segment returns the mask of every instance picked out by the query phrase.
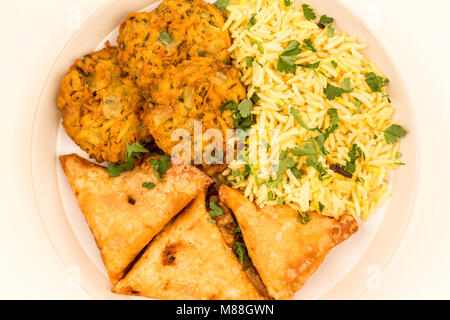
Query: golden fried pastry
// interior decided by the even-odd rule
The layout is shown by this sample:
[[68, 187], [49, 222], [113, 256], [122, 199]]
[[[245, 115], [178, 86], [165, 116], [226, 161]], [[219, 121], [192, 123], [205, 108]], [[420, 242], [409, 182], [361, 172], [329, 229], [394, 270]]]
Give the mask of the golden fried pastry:
[[228, 49], [231, 43], [228, 31], [223, 31], [224, 20], [220, 12], [213, 5], [206, 3], [202, 0], [165, 0], [158, 8], [151, 12], [131, 13], [126, 20], [120, 27], [119, 34], [117, 41], [120, 49], [119, 60], [123, 69], [143, 92], [148, 96], [152, 88], [169, 66], [175, 65], [185, 60], [200, 56], [205, 57], [213, 57], [221, 61], [227, 61], [230, 55]]
[[288, 206], [277, 206], [273, 207], [267, 206], [261, 209], [257, 207], [237, 190], [222, 185], [219, 192], [220, 198], [234, 213], [242, 230], [243, 237], [248, 249], [248, 253], [268, 290], [270, 296], [276, 299], [292, 299], [294, 295], [306, 282], [322, 263], [329, 251], [343, 241], [347, 239], [358, 230], [357, 222], [352, 216], [346, 215], [342, 216], [339, 221], [316, 213], [310, 213], [302, 215]]
[[121, 76], [121, 71], [117, 63], [118, 48], [106, 46], [103, 50], [89, 54], [76, 61], [68, 73], [62, 80], [58, 100], [58, 107], [62, 115], [63, 125], [69, 137], [93, 158], [97, 161], [121, 162], [125, 161], [126, 153], [126, 141], [131, 144], [137, 141], [143, 143], [152, 141], [148, 131], [142, 124], [139, 114], [142, 110], [144, 102], [136, 86], [128, 79]]
[[[163, 227], [206, 187], [211, 184], [212, 180], [199, 170], [192, 166], [186, 165], [172, 165], [160, 183], [153, 173], [153, 167], [145, 160], [138, 168], [122, 173], [118, 178], [111, 178], [105, 168], [94, 164], [75, 155], [60, 156], [60, 161], [80, 207], [92, 232], [103, 259], [106, 268], [113, 284], [122, 278], [126, 269], [141, 251]], [[154, 189], [147, 189], [143, 185], [146, 181], [154, 184]]]
[[[240, 82], [237, 69], [207, 57], [202, 58], [198, 57], [167, 69], [162, 78], [155, 87], [155, 91], [152, 97], [152, 102], [146, 105], [142, 114], [142, 118], [159, 148], [171, 155], [172, 148], [180, 142], [172, 139], [172, 133], [178, 129], [185, 129], [190, 133], [192, 141], [194, 141], [194, 121], [202, 121], [202, 129], [204, 134], [207, 129], [219, 129], [226, 138], [226, 128], [235, 128], [231, 110], [220, 111], [220, 106], [232, 100], [237, 103], [246, 97], [246, 90]], [[203, 149], [211, 142], [203, 141]], [[192, 159], [194, 154], [192, 150]]]
[[113, 293], [139, 295], [157, 299], [195, 300], [206, 299], [210, 300], [247, 299], [262, 299], [262, 297], [249, 281], [232, 251], [226, 244], [215, 224], [208, 221], [209, 215], [205, 207], [205, 192], [202, 192], [192, 203], [158, 234], [148, 247], [142, 256], [125, 277], [113, 289]]

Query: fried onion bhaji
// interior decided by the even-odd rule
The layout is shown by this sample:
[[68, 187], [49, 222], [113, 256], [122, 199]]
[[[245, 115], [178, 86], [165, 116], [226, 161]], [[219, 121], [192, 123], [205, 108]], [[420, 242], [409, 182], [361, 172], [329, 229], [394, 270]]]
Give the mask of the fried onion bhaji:
[[123, 69], [142, 91], [148, 97], [151, 88], [167, 68], [194, 57], [212, 57], [221, 61], [229, 61], [230, 54], [228, 51], [231, 41], [227, 30], [222, 30], [224, 19], [219, 10], [212, 5], [200, 0], [165, 0], [158, 8], [151, 12], [131, 13], [126, 20], [120, 27], [117, 41], [120, 49], [119, 60]]
[[131, 144], [137, 141], [144, 143], [152, 141], [147, 128], [143, 126], [140, 116], [144, 102], [137, 87], [128, 78], [121, 76], [121, 71], [117, 63], [118, 49], [107, 44], [106, 48], [87, 55], [76, 61], [66, 76], [62, 79], [58, 99], [58, 107], [62, 114], [63, 125], [69, 137], [93, 158], [97, 161], [122, 162], [126, 160], [126, 141]]
[[[158, 147], [166, 153], [171, 154], [172, 150], [180, 141], [172, 141], [172, 133], [178, 129], [186, 129], [191, 135], [191, 141], [194, 141], [194, 121], [201, 121], [203, 134], [209, 129], [219, 129], [226, 138], [226, 129], [234, 129], [234, 120], [231, 110], [220, 111], [220, 107], [230, 101], [238, 102], [246, 97], [246, 90], [239, 80], [238, 71], [235, 67], [227, 65], [212, 58], [206, 57], [202, 58], [198, 57], [167, 69], [160, 81], [156, 84], [155, 91], [150, 102], [144, 106], [142, 117], [144, 123], [148, 128]], [[211, 143], [203, 141], [203, 150]]]

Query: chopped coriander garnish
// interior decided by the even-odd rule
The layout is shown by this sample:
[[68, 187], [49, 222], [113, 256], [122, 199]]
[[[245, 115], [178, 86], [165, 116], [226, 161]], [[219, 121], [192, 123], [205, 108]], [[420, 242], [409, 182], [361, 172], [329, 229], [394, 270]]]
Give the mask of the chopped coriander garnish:
[[167, 46], [172, 40], [172, 36], [165, 30], [164, 30], [160, 33], [159, 37], [159, 41], [163, 44]]
[[277, 179], [273, 180], [271, 176], [269, 179], [270, 180], [264, 183], [264, 184], [271, 188], [275, 188], [279, 185], [278, 184], [282, 182], [283, 178], [284, 177], [281, 176], [277, 177]]
[[278, 175], [279, 176], [286, 172], [287, 169], [290, 169], [294, 167], [295, 165], [294, 159], [291, 157], [287, 157], [287, 152], [285, 151], [283, 151], [280, 156], [278, 169], [277, 173]]
[[316, 15], [313, 10], [309, 5], [305, 4], [302, 5], [304, 15], [307, 20], [311, 21], [316, 19]]
[[253, 62], [255, 58], [256, 57], [246, 57], [246, 64], [248, 67], [252, 67], [253, 66]]
[[318, 26], [323, 29], [326, 27], [328, 28], [328, 38], [330, 38], [334, 36], [335, 31], [332, 25], [333, 25], [334, 19], [325, 15], [322, 15], [318, 23]]
[[327, 112], [327, 113], [330, 118], [330, 123], [333, 125], [339, 122], [340, 119], [338, 113], [337, 109], [333, 108], [330, 108]]
[[348, 154], [350, 160], [346, 160], [346, 164], [343, 169], [352, 175], [355, 173], [356, 169], [356, 161], [363, 156], [363, 153], [360, 147], [357, 146], [357, 144], [353, 144], [352, 148]]
[[365, 75], [366, 82], [370, 88], [372, 92], [382, 92], [382, 88], [389, 84], [389, 80], [382, 77], [377, 76], [375, 73], [372, 72]]
[[310, 39], [304, 39], [302, 48], [308, 50], [309, 50], [313, 52], [317, 52], [317, 50], [313, 47], [312, 42]]
[[302, 67], [303, 68], [312, 69], [314, 70], [318, 68], [320, 64], [320, 61], [317, 62], [312, 64], [299, 64], [298, 66]]
[[285, 7], [286, 5], [288, 7], [292, 5], [292, 1], [290, 0], [284, 0]]
[[156, 187], [156, 185], [152, 182], [144, 182], [142, 185], [142, 187], [149, 189], [152, 189]]
[[217, 222], [215, 220], [209, 217], [208, 216], [207, 221], [209, 221], [209, 222], [214, 224]]
[[301, 53], [301, 49], [299, 47], [300, 43], [299, 42], [295, 40], [291, 40], [281, 55], [279, 56], [279, 60], [277, 66], [277, 70], [281, 72], [290, 73], [295, 73], [296, 71], [296, 67], [295, 62], [299, 59], [298, 55]]
[[319, 211], [322, 212], [323, 212], [325, 206], [320, 202], [319, 203]]
[[348, 93], [353, 91], [354, 90], [351, 86], [351, 80], [348, 78], [344, 79], [341, 83], [341, 86], [343, 90]]
[[262, 54], [264, 54], [264, 50], [261, 42], [257, 40], [253, 39], [252, 38], [252, 43], [257, 45], [258, 51]]
[[319, 174], [319, 180], [322, 181], [324, 180], [324, 176], [328, 173], [326, 169], [323, 166], [321, 162], [319, 162], [317, 156], [309, 156], [311, 157], [307, 158], [307, 162], [306, 162], [308, 167], [313, 167]]
[[298, 168], [294, 166], [295, 167], [290, 168], [291, 173], [295, 176], [294, 177], [298, 179], [298, 180], [302, 178], [302, 174], [301, 173], [298, 169]]
[[268, 194], [268, 200], [270, 201], [274, 200], [274, 195], [272, 191], [269, 191]]
[[234, 244], [234, 248], [233, 250], [238, 259], [241, 263], [244, 262], [246, 262], [250, 260], [248, 254], [247, 249], [244, 243], [237, 241], [235, 241]]
[[126, 159], [125, 163], [120, 164], [114, 163], [108, 163], [107, 170], [111, 177], [117, 177], [124, 171], [128, 171], [134, 169], [134, 162], [136, 158], [139, 159], [141, 153], [148, 153], [149, 151], [138, 142], [133, 143], [130, 146], [126, 140], [126, 144], [127, 150]]
[[169, 170], [170, 166], [170, 160], [169, 156], [165, 155], [158, 159], [153, 158], [149, 159], [149, 163], [153, 166], [153, 174], [160, 182], [161, 180], [161, 175], [163, 175]]
[[222, 207], [217, 204], [214, 200], [210, 200], [212, 201], [209, 201], [209, 206], [211, 210], [210, 212], [209, 210], [209, 214], [211, 217], [215, 217], [224, 215], [225, 213]]
[[252, 118], [251, 112], [253, 105], [252, 101], [248, 99], [244, 99], [238, 104], [233, 101], [229, 101], [221, 106], [220, 111], [229, 110], [233, 111], [233, 116], [235, 128], [238, 128], [244, 130], [248, 129], [252, 125], [253, 121], [253, 116]]
[[254, 101], [252, 102], [256, 104], [260, 99], [260, 97], [255, 93], [254, 93], [251, 98], [251, 100]]
[[249, 20], [249, 21], [246, 28], [248, 30], [256, 24], [256, 14], [253, 14]]
[[406, 129], [405, 131], [400, 125], [393, 124], [395, 125], [392, 125], [388, 128], [384, 130], [383, 130], [387, 145], [388, 144], [393, 144], [397, 142], [399, 138], [400, 138], [404, 137], [407, 133]]
[[231, 0], [217, 0], [213, 5], [217, 8], [222, 11], [225, 11], [230, 1]]
[[319, 128], [311, 128], [300, 118], [299, 113], [300, 112], [297, 108], [291, 107], [290, 109], [290, 113], [298, 123], [298, 124], [304, 128], [309, 131], [313, 131], [322, 132]]
[[304, 225], [308, 224], [310, 222], [311, 218], [309, 214], [310, 213], [305, 213], [305, 215], [302, 215], [298, 210], [298, 213], [297, 218], [300, 223]]
[[240, 114], [242, 118], [246, 118], [249, 117], [250, 114], [253, 107], [253, 105], [252, 101], [248, 99], [244, 99], [239, 103], [238, 108]]
[[401, 152], [397, 152], [395, 156], [396, 159], [398, 159], [402, 157], [402, 153]]
[[338, 67], [338, 63], [334, 60], [333, 61], [332, 59], [331, 64], [335, 69]]
[[280, 207], [284, 205], [284, 197], [278, 197], [278, 204]]
[[317, 155], [317, 151], [312, 143], [308, 143], [304, 145], [306, 146], [299, 146], [292, 149], [289, 151], [295, 156], [304, 156]]

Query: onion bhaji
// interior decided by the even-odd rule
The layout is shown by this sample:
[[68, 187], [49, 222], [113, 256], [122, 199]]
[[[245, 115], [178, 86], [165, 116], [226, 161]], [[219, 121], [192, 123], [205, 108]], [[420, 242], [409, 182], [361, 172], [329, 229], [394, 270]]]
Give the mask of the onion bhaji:
[[[231, 110], [220, 111], [220, 106], [232, 100], [238, 102], [246, 97], [246, 90], [239, 80], [238, 71], [235, 67], [227, 65], [212, 58], [204, 57], [198, 57], [183, 62], [178, 65], [168, 68], [154, 88], [154, 93], [149, 103], [145, 105], [142, 115], [142, 120], [149, 130], [159, 148], [170, 155], [172, 148], [180, 142], [172, 140], [172, 134], [175, 129], [186, 129], [194, 137], [194, 121], [202, 121], [202, 129], [204, 134], [207, 129], [219, 129], [226, 138], [226, 129], [235, 127]], [[205, 148], [208, 143], [203, 143]]]
[[202, 0], [165, 0], [158, 8], [151, 12], [131, 13], [126, 20], [120, 27], [119, 34], [117, 41], [120, 49], [119, 60], [123, 69], [147, 97], [161, 75], [165, 73], [167, 68], [195, 57], [212, 57], [220, 61], [228, 62], [230, 54], [228, 49], [232, 42], [227, 31], [222, 30], [224, 19], [219, 10]]
[[62, 80], [58, 100], [58, 107], [62, 113], [63, 125], [67, 133], [81, 149], [88, 153], [90, 157], [97, 161], [122, 162], [126, 160], [126, 142], [133, 143], [137, 141], [143, 143], [152, 141], [147, 128], [143, 126], [140, 116], [144, 102], [138, 88], [127, 78], [122, 76], [117, 62], [118, 54], [118, 48], [107, 45], [103, 50], [89, 54], [76, 61], [68, 73]]

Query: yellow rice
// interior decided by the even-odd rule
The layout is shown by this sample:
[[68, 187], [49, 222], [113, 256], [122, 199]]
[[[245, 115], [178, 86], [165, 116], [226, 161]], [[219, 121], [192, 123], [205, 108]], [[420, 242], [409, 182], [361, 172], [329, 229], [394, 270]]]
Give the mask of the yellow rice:
[[[328, 38], [326, 29], [318, 28], [317, 21], [308, 21], [304, 16], [301, 6], [286, 7], [282, 1], [252, 0], [231, 0], [226, 12], [228, 19], [224, 28], [229, 29], [233, 42], [231, 47], [233, 63], [241, 71], [241, 81], [247, 86], [249, 99], [255, 92], [262, 99], [255, 104], [252, 112], [256, 120], [252, 130], [269, 130], [269, 143], [271, 130], [279, 129], [282, 149], [304, 145], [305, 141], [318, 135], [301, 127], [289, 113], [291, 107], [299, 108], [302, 119], [311, 127], [328, 128], [330, 120], [326, 110], [336, 108], [340, 116], [339, 129], [329, 137], [325, 145], [330, 154], [320, 160], [329, 173], [330, 178], [323, 181], [318, 180], [318, 173], [314, 168], [306, 166], [306, 157], [294, 157], [297, 167], [303, 174], [299, 181], [288, 168], [283, 177], [283, 182], [273, 189], [264, 184], [270, 177], [277, 178], [276, 172], [266, 173], [272, 167], [268, 160], [258, 158], [254, 165], [255, 174], [245, 179], [231, 175], [233, 170], [243, 170], [246, 162], [234, 160], [223, 173], [228, 181], [233, 181], [236, 188], [241, 189], [248, 198], [260, 206], [277, 205], [279, 197], [283, 197], [285, 203], [299, 211], [320, 211], [319, 202], [323, 208], [323, 214], [336, 217], [346, 213], [365, 219], [385, 202], [391, 193], [388, 178], [393, 169], [397, 169], [399, 145], [386, 143], [382, 130], [393, 124], [392, 115], [394, 111], [385, 95], [384, 88], [382, 93], [373, 93], [365, 80], [365, 75], [371, 71], [382, 77], [382, 72], [360, 52], [367, 46], [359, 43], [356, 38], [336, 29], [334, 37]], [[309, 38], [318, 52], [303, 49], [297, 63], [309, 64], [321, 61], [319, 69], [314, 70], [298, 67], [296, 73], [282, 73], [277, 70], [278, 58], [290, 40], [302, 41]], [[358, 159], [353, 179], [346, 178], [328, 169], [333, 162], [344, 166], [353, 143], [358, 145], [364, 153], [366, 159]], [[329, 102], [323, 92], [329, 80], [318, 71], [336, 79], [331, 82], [338, 86], [345, 78], [350, 78], [354, 90]], [[249, 31], [245, 28], [254, 13], [256, 23]], [[260, 53], [252, 38], [263, 43], [264, 53]], [[247, 66], [245, 59], [250, 56], [256, 57], [252, 67]], [[363, 102], [360, 114], [354, 104], [355, 98]], [[334, 60], [339, 65], [336, 69], [330, 63]], [[273, 200], [269, 200], [269, 191], [273, 193]]]

